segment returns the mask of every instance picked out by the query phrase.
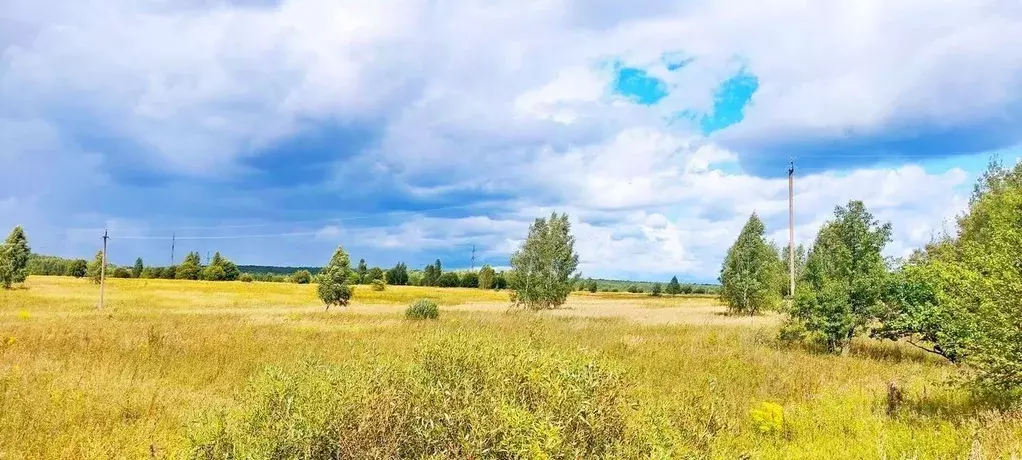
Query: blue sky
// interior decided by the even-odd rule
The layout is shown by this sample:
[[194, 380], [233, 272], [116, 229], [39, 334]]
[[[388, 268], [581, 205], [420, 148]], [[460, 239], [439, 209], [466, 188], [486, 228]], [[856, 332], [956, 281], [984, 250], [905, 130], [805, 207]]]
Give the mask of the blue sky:
[[1022, 155], [1022, 14], [1015, 1], [955, 2], [863, 0], [859, 2], [641, 1], [624, 3], [563, 0], [437, 2], [404, 0], [394, 3], [320, 0], [143, 2], [111, 0], [98, 7], [67, 0], [0, 0], [0, 227], [25, 226], [36, 252], [88, 258], [99, 248], [102, 228], [110, 228], [112, 261], [170, 263], [170, 235], [177, 235], [176, 253], [218, 251], [243, 264], [322, 265], [338, 243], [373, 265], [390, 266], [402, 260], [415, 268], [440, 258], [446, 267], [468, 267], [473, 245], [480, 263], [504, 266], [533, 219], [557, 210], [571, 214], [585, 276], [713, 281], [725, 250], [752, 211], [762, 215], [772, 238], [784, 242], [787, 233], [786, 170], [789, 159], [796, 160], [796, 238], [808, 243], [836, 205], [859, 198], [895, 229], [887, 253], [897, 257], [924, 243], [964, 208], [974, 179], [993, 154], [1010, 163]]

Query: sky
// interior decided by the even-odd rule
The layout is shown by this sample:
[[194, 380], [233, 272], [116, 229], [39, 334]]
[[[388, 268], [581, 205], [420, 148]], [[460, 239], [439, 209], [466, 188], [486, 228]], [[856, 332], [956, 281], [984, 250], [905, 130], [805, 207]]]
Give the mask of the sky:
[[386, 267], [403, 261], [415, 269], [438, 258], [450, 269], [482, 265], [506, 266], [534, 219], [565, 211], [571, 217], [583, 277], [715, 282], [724, 253], [753, 211], [765, 221], [769, 238], [787, 244], [787, 163], [795, 160], [795, 240], [809, 244], [836, 206], [862, 199], [877, 218], [894, 226], [887, 254], [897, 258], [924, 244], [965, 209], [974, 182], [993, 156], [1014, 164], [1022, 153], [1022, 4], [1014, 0], [860, 0], [853, 2], [790, 0], [477, 0], [393, 0], [374, 2], [337, 0], [0, 0], [0, 230], [23, 224], [35, 253], [90, 258], [100, 248], [103, 229], [109, 229], [111, 262], [169, 265], [172, 235], [177, 262], [189, 251], [220, 251], [240, 264], [322, 266], [339, 243], [356, 259]]

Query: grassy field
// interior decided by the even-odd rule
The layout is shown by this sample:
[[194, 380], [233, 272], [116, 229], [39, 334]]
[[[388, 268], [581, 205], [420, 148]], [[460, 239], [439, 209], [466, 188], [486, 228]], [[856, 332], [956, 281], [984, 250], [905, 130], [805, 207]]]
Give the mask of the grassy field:
[[[889, 343], [857, 341], [849, 357], [830, 356], [776, 343], [777, 316], [752, 319], [726, 317], [710, 298], [652, 298], [640, 295], [572, 294], [566, 309], [538, 314], [508, 310], [506, 293], [465, 289], [389, 288], [381, 293], [359, 286], [353, 306], [324, 312], [312, 286], [268, 283], [217, 283], [151, 280], [112, 280], [107, 289], [108, 308], [95, 310], [98, 288], [85, 280], [31, 276], [25, 288], [0, 292], [0, 458], [188, 458], [200, 444], [218, 436], [213, 429], [234, 419], [252, 423], [260, 388], [281, 375], [359, 386], [341, 376], [309, 370], [301, 363], [316, 362], [357, 375], [395, 375], [406, 380], [365, 379], [366, 388], [343, 394], [361, 397], [394, 397], [385, 401], [427, 401], [428, 392], [390, 393], [392, 382], [419, 382], [480, 376], [540, 378], [556, 391], [576, 389], [576, 381], [557, 368], [586, 370], [595, 365], [617, 377], [598, 381], [592, 394], [622, 410], [611, 418], [583, 400], [574, 402], [607, 428], [592, 439], [613, 439], [623, 447], [611, 456], [679, 458], [1018, 458], [1022, 453], [1022, 413], [991, 410], [947, 383], [957, 369], [914, 349]], [[441, 304], [440, 321], [412, 322], [402, 318], [403, 305], [423, 296]], [[783, 407], [783, 420], [777, 427], [755, 420], [749, 413], [768, 401]], [[905, 403], [893, 416], [886, 412], [886, 386], [892, 380], [905, 387]], [[561, 433], [528, 432], [530, 437], [555, 440], [527, 452], [557, 451]], [[361, 426], [388, 428], [367, 412], [354, 412]], [[373, 435], [372, 442], [413, 445], [414, 436], [398, 440]], [[495, 420], [485, 411], [465, 411], [482, 426]], [[556, 419], [567, 405], [538, 405]], [[459, 363], [450, 374], [435, 374], [438, 363]], [[386, 423], [399, 426], [411, 419], [397, 416]], [[372, 411], [385, 412], [385, 406], [373, 399]], [[496, 396], [504, 387], [481, 385]]]

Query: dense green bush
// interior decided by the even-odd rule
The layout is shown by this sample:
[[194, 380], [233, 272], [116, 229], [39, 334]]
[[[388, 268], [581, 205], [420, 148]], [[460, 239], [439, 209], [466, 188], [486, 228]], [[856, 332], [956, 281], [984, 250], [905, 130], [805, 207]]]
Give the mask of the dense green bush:
[[304, 362], [286, 367], [270, 367], [252, 381], [241, 399], [244, 403], [235, 411], [211, 413], [194, 426], [190, 434], [194, 458], [292, 458], [315, 459], [358, 458], [595, 458], [649, 457], [642, 442], [628, 431], [644, 424], [628, 422], [636, 412], [625, 398], [626, 382], [621, 375], [587, 354], [549, 351], [523, 341], [510, 343], [469, 338], [454, 333], [429, 340], [415, 353], [414, 361], [407, 364], [382, 364], [374, 360], [341, 364]]
[[132, 278], [132, 274], [131, 270], [126, 267], [116, 267], [109, 275], [114, 278]]
[[76, 278], [81, 278], [86, 276], [88, 268], [88, 262], [83, 259], [76, 259], [70, 262], [66, 275], [68, 276], [72, 276]]
[[470, 288], [477, 288], [480, 286], [479, 275], [475, 272], [467, 272], [461, 275], [461, 287]]
[[319, 297], [326, 305], [327, 311], [331, 305], [346, 306], [354, 294], [354, 288], [347, 283], [353, 272], [350, 267], [350, 258], [342, 246], [338, 246], [330, 260], [320, 273], [317, 291]]
[[312, 281], [312, 277], [311, 273], [307, 270], [299, 270], [291, 275], [291, 282], [299, 284], [308, 284]]
[[651, 290], [650, 295], [654, 297], [658, 297], [661, 296], [662, 292], [662, 287], [661, 283], [653, 283]]
[[386, 287], [386, 283], [381, 279], [374, 279], [371, 283], [371, 289], [374, 291], [384, 291]]
[[439, 315], [439, 309], [436, 303], [429, 299], [420, 299], [412, 304], [406, 309], [405, 316], [409, 319], [437, 319]]
[[248, 273], [244, 273], [239, 276], [239, 281], [249, 283], [254, 281], [254, 276]]
[[457, 273], [453, 272], [445, 272], [439, 277], [438, 284], [441, 287], [458, 287], [462, 284], [460, 278]]
[[480, 270], [478, 276], [478, 287], [481, 289], [492, 289], [494, 286], [495, 278], [496, 274], [492, 267], [488, 265], [484, 265]]
[[632, 293], [639, 293], [643, 292], [641, 288], [636, 285], [632, 284], [634, 285], [629, 285], [627, 289], [627, 292]]

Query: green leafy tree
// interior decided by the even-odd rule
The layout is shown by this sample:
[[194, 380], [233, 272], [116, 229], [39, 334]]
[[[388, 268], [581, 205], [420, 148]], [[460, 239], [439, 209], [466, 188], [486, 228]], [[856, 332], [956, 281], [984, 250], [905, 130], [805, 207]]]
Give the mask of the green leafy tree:
[[495, 272], [492, 267], [488, 265], [484, 265], [480, 270], [478, 276], [478, 284], [480, 289], [492, 289], [494, 285], [495, 277]]
[[686, 285], [682, 285], [681, 290], [682, 294], [690, 294], [694, 293], [695, 287], [691, 284], [684, 284]]
[[441, 262], [438, 258], [434, 264], [426, 266], [423, 271], [423, 275], [422, 286], [439, 286], [440, 279], [443, 273]]
[[[790, 279], [789, 268], [790, 260], [789, 256], [790, 250], [789, 246], [785, 245], [781, 251], [781, 262], [785, 276], [780, 277], [780, 291], [782, 296], [790, 296]], [[807, 254], [804, 245], [800, 244], [795, 248], [795, 279], [800, 280], [804, 272]]]
[[176, 274], [178, 266], [174, 265], [162, 268], [160, 277], [163, 279], [176, 279]]
[[891, 227], [889, 223], [881, 224], [870, 214], [861, 201], [850, 201], [846, 207], [836, 207], [834, 218], [822, 227], [807, 258], [804, 274], [796, 289], [796, 294], [790, 313], [791, 320], [808, 331], [822, 338], [831, 352], [845, 351], [850, 340], [877, 317], [887, 285], [887, 268], [882, 251], [891, 238]]
[[366, 263], [365, 259], [360, 259], [356, 272], [357, 279], [353, 280], [352, 284], [369, 284], [370, 280], [368, 276], [369, 269]]
[[409, 285], [409, 276], [406, 264], [402, 262], [397, 264], [391, 269], [386, 272], [386, 283], [393, 285]]
[[734, 244], [729, 248], [722, 265], [719, 278], [722, 286], [720, 297], [731, 313], [754, 315], [763, 310], [775, 308], [781, 302], [777, 288], [782, 272], [777, 250], [768, 243], [764, 237], [765, 227], [757, 215], [753, 212]]
[[639, 286], [632, 284], [627, 287], [627, 292], [632, 293], [639, 293], [643, 292], [641, 288]]
[[126, 279], [128, 278], [132, 278], [132, 272], [126, 267], [118, 267], [113, 270], [112, 277], [115, 278], [122, 278]]
[[511, 258], [511, 269], [509, 280], [513, 292], [512, 299], [514, 303], [532, 309], [545, 309], [558, 307], [564, 303], [581, 275], [577, 273], [578, 256], [574, 249], [575, 240], [571, 233], [567, 214], [553, 213], [548, 219], [538, 218], [530, 227], [528, 236]]
[[312, 281], [312, 277], [311, 273], [307, 270], [299, 270], [291, 275], [291, 282], [299, 284], [308, 284]]
[[332, 305], [347, 306], [354, 293], [354, 288], [347, 283], [353, 273], [350, 266], [350, 258], [341, 245], [338, 247], [328, 263], [319, 274], [318, 296], [326, 305], [327, 311]]
[[660, 297], [662, 293], [663, 289], [661, 283], [657, 282], [652, 284], [650, 295], [654, 297]]
[[153, 267], [145, 267], [141, 272], [139, 277], [145, 279], [151, 279], [156, 277], [155, 272]]
[[235, 280], [240, 276], [240, 272], [235, 264], [224, 257], [217, 251], [214, 255], [209, 264], [202, 272], [202, 278], [211, 281], [231, 281]]
[[88, 264], [87, 273], [88, 277], [96, 284], [100, 283], [103, 270], [103, 251], [101, 250], [97, 252], [97, 253], [92, 262]]
[[682, 290], [681, 286], [676, 276], [673, 276], [670, 281], [667, 285], [665, 291], [668, 295], [672, 295], [672, 296], [680, 294]]
[[67, 276], [71, 276], [77, 278], [81, 278], [86, 276], [88, 272], [88, 262], [83, 259], [74, 259], [69, 265], [67, 273]]
[[461, 275], [461, 287], [470, 288], [479, 288], [479, 275], [475, 272], [467, 272]]
[[176, 279], [189, 280], [198, 280], [202, 274], [201, 261], [201, 257], [198, 252], [189, 252], [186, 256], [183, 262], [179, 265], [177, 267], [175, 274]]
[[461, 283], [460, 278], [458, 274], [454, 272], [444, 272], [440, 277], [438, 281], [438, 287], [459, 287]]
[[409, 274], [408, 285], [415, 286], [424, 286], [424, 271], [410, 271]]
[[21, 226], [16, 226], [11, 232], [0, 247], [0, 283], [5, 289], [9, 289], [14, 283], [20, 283], [24, 282], [28, 275], [28, 263], [31, 252], [27, 238]]
[[507, 289], [509, 286], [509, 282], [505, 273], [503, 272], [498, 272], [494, 279], [494, 289], [499, 291], [500, 290]]
[[596, 281], [594, 279], [590, 278], [589, 278], [585, 284], [586, 284], [586, 290], [591, 293], [596, 293], [598, 289], [598, 285]]
[[367, 271], [366, 277], [362, 279], [363, 284], [370, 284], [376, 280], [384, 280], [385, 276], [385, 272], [379, 267], [373, 267]]
[[144, 267], [143, 261], [139, 256], [136, 260], [132, 270], [132, 278], [141, 278]]

